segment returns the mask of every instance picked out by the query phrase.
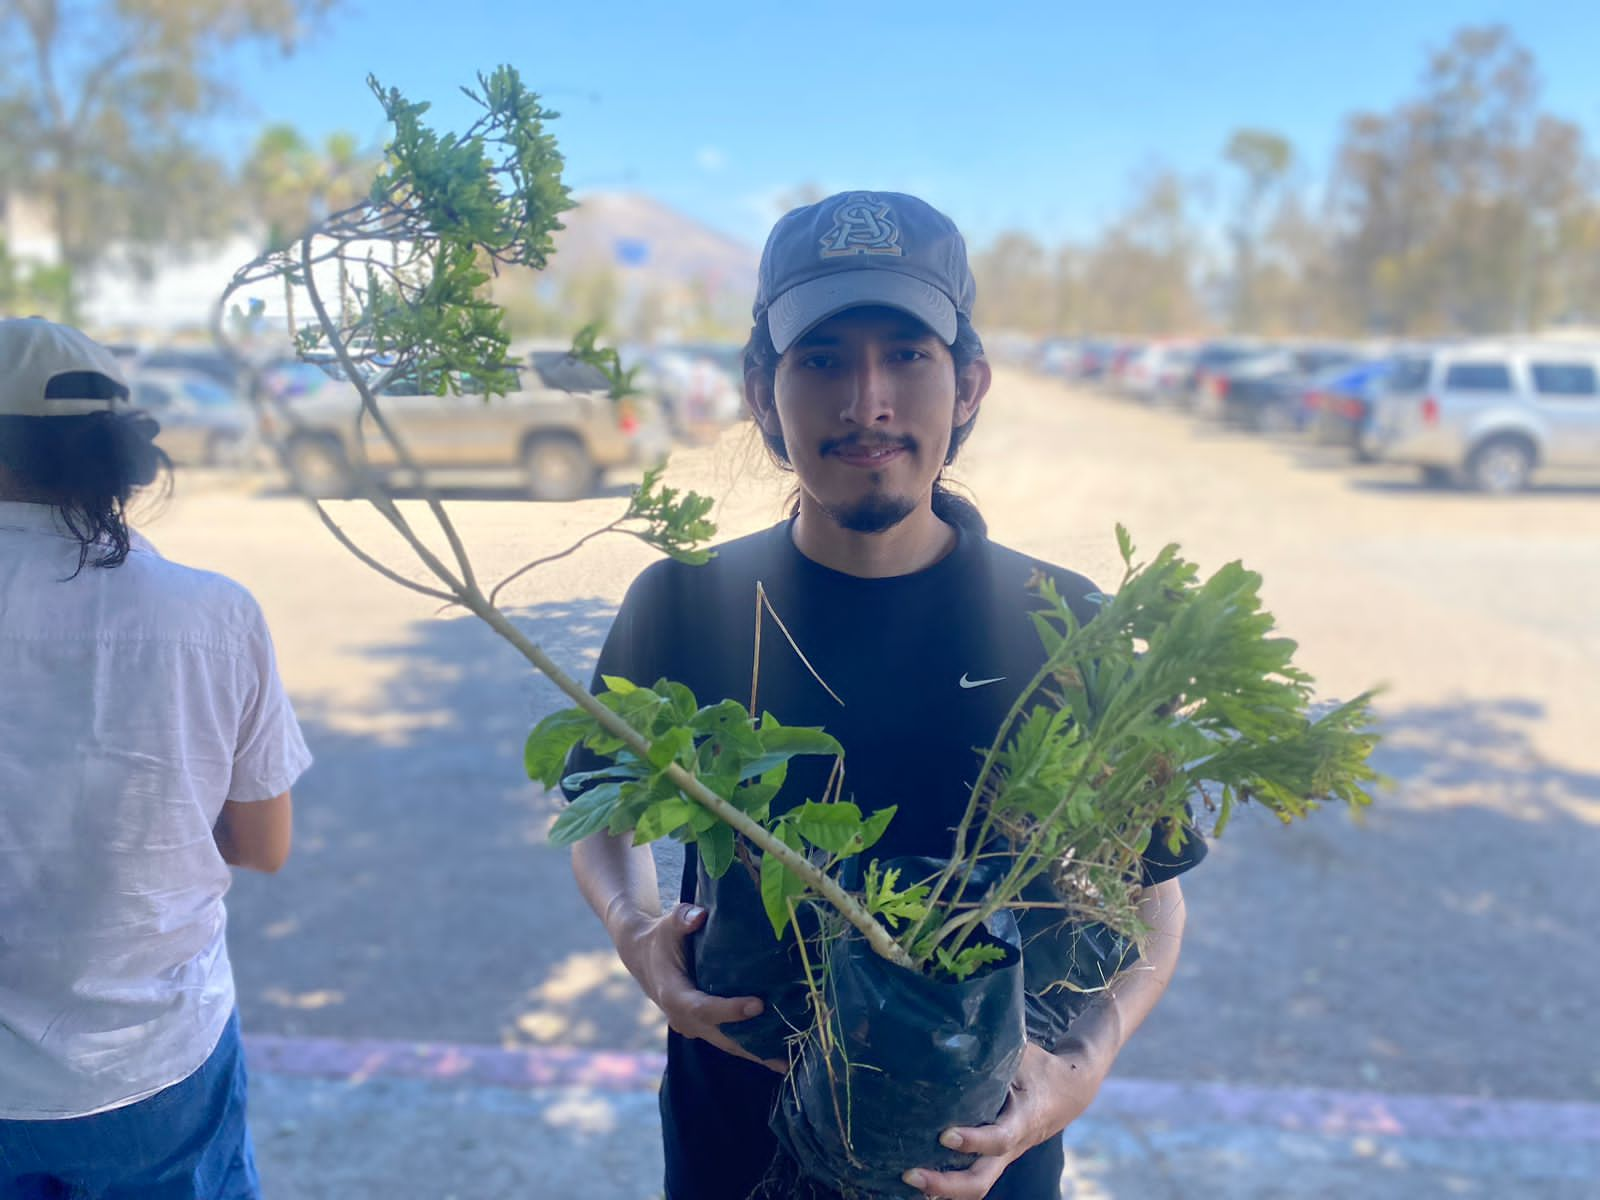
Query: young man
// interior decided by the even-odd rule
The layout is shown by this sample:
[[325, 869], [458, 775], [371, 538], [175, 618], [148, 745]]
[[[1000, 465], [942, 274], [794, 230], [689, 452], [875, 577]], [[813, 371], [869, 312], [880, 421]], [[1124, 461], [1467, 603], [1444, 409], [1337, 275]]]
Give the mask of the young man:
[[[649, 683], [662, 676], [688, 684], [701, 703], [749, 698], [758, 580], [810, 666], [768, 622], [760, 654], [759, 706], [789, 725], [824, 725], [845, 747], [846, 791], [864, 809], [900, 807], [876, 853], [947, 856], [977, 762], [972, 747], [986, 745], [1044, 653], [1027, 615], [1033, 604], [1025, 586], [1035, 569], [1048, 570], [1084, 620], [1093, 612], [1089, 581], [990, 543], [977, 510], [945, 489], [940, 479], [976, 420], [992, 378], [970, 319], [975, 290], [961, 234], [948, 219], [915, 197], [851, 192], [787, 214], [776, 226], [763, 253], [746, 366], [746, 400], [774, 457], [798, 477], [798, 502], [789, 522], [722, 546], [706, 567], [660, 562], [641, 574], [623, 602], [596, 671]], [[660, 913], [649, 850], [600, 834], [574, 848], [575, 875], [634, 978], [670, 1021], [668, 1067], [661, 1095], [668, 1200], [736, 1200], [773, 1192], [775, 1141], [766, 1124], [782, 1080], [771, 1067], [742, 1055], [721, 1028], [761, 1012], [760, 997], [716, 997], [696, 990], [687, 939], [705, 920], [687, 870], [683, 905]], [[958, 1200], [1054, 1200], [1064, 1166], [1060, 1132], [1089, 1106], [1119, 1049], [1160, 998], [1175, 966], [1184, 920], [1176, 873], [1199, 859], [1196, 846], [1175, 860], [1147, 862], [1144, 912], [1156, 931], [1142, 970], [1124, 972], [1055, 1046], [1029, 1045], [1004, 1111], [993, 1125], [947, 1131], [946, 1143], [980, 1156], [970, 1170], [940, 1173], [908, 1161], [906, 1181], [926, 1194]], [[828, 763], [796, 759], [778, 807], [824, 795]]]
[[0, 1195], [9, 1200], [254, 1200], [260, 1193], [245, 1116], [246, 1081], [225, 932], [229, 864], [275, 872], [288, 855], [291, 826], [290, 788], [311, 761], [278, 675], [266, 625], [251, 595], [228, 579], [167, 562], [127, 526], [126, 504], [164, 465], [152, 419], [125, 409], [128, 391], [112, 355], [77, 331], [36, 319], [0, 321], [0, 915]]

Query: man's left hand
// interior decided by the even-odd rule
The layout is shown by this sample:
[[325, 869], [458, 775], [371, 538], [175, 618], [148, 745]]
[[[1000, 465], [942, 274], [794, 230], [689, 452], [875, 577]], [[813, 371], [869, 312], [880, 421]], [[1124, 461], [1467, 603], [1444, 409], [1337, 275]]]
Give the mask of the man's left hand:
[[945, 1131], [940, 1140], [946, 1147], [980, 1155], [975, 1163], [963, 1171], [940, 1172], [925, 1168], [908, 1170], [904, 1182], [937, 1200], [983, 1200], [1009, 1165], [1029, 1149], [1059, 1134], [1091, 1105], [1107, 1072], [1081, 1052], [1065, 1050], [1055, 1055], [1030, 1042], [1025, 1049], [1005, 1106], [993, 1124], [979, 1127], [958, 1127]]

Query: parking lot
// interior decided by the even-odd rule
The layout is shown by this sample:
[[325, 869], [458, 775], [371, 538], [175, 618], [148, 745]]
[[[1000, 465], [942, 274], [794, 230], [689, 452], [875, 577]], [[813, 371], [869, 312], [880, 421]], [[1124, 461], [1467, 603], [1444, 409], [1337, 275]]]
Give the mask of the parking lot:
[[[1301, 439], [1227, 433], [1190, 417], [1003, 371], [955, 474], [972, 489], [996, 539], [1116, 586], [1114, 523], [1124, 523], [1145, 552], [1175, 540], [1206, 569], [1237, 557], [1266, 576], [1265, 597], [1329, 698], [1381, 683], [1388, 789], [1362, 823], [1331, 811], [1296, 829], [1242, 817], [1185, 886], [1191, 913], [1182, 966], [1167, 998], [1118, 1063], [1117, 1076], [1134, 1081], [1588, 1103], [1600, 1098], [1600, 1061], [1588, 1047], [1600, 966], [1592, 951], [1600, 899], [1591, 877], [1600, 852], [1600, 485], [1558, 478], [1508, 498], [1423, 489], [1405, 468], [1361, 467]], [[168, 556], [235, 576], [261, 599], [318, 764], [296, 790], [300, 838], [292, 864], [277, 878], [240, 878], [231, 901], [230, 935], [246, 1029], [261, 1036], [648, 1051], [658, 1047], [661, 1025], [618, 967], [544, 833], [554, 808], [521, 774], [521, 739], [558, 696], [488, 631], [382, 579], [354, 561], [274, 481], [181, 475], [174, 499], [143, 528]], [[652, 553], [634, 542], [611, 538], [525, 578], [508, 596], [517, 620], [583, 678], [624, 587]], [[1600, 1188], [1600, 1175], [1557, 1178], [1539, 1154], [1484, 1161], [1465, 1141], [1428, 1159], [1372, 1160], [1361, 1192], [1262, 1192], [1258, 1194], [1580, 1196]], [[563, 505], [463, 500], [452, 507], [486, 577], [563, 546], [620, 512], [622, 476], [610, 496]], [[741, 426], [675, 459], [668, 482], [718, 495], [722, 535], [737, 536], [778, 518], [785, 489]], [[293, 1096], [268, 1080], [258, 1136], [281, 1181], [317, 1178], [315, 1153], [338, 1154], [341, 1138], [282, 1134]], [[366, 1167], [411, 1181], [394, 1195], [505, 1196], [474, 1185], [471, 1155], [456, 1164], [373, 1154]], [[615, 1176], [615, 1200], [651, 1195], [650, 1105], [629, 1101], [614, 1110], [644, 1157]], [[378, 531], [356, 505], [333, 505], [354, 531]], [[1184, 1187], [1172, 1196], [1246, 1195]], [[522, 1113], [536, 1147], [542, 1116]], [[302, 1182], [275, 1195], [324, 1195]]]

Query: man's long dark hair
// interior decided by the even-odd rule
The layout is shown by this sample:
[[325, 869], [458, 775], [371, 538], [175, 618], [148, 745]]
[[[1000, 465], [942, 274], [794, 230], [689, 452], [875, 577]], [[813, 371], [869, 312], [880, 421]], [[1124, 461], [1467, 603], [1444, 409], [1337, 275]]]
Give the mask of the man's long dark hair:
[[79, 545], [79, 562], [73, 578], [88, 565], [110, 569], [124, 563], [131, 545], [125, 508], [136, 491], [171, 469], [170, 459], [154, 442], [160, 425], [144, 413], [103, 411], [73, 416], [0, 416], [0, 463], [18, 489], [13, 497], [52, 505]]
[[[944, 480], [942, 471], [933, 486], [932, 507], [935, 515], [950, 524], [962, 527], [983, 536], [988, 532], [986, 522], [973, 502], [952, 490]], [[745, 374], [758, 373], [769, 387], [773, 386], [781, 357], [772, 340], [766, 314], [762, 313], [755, 322], [744, 350], [743, 363]], [[956, 341], [949, 347], [957, 375], [985, 355], [981, 340], [966, 316], [958, 315]], [[780, 470], [793, 471], [782, 435], [763, 432], [762, 437], [770, 457]], [[964, 423], [954, 427], [944, 463], [948, 466], [954, 463], [960, 449], [975, 425], [977, 418], [976, 413]], [[794, 495], [793, 512], [799, 512], [798, 489]]]

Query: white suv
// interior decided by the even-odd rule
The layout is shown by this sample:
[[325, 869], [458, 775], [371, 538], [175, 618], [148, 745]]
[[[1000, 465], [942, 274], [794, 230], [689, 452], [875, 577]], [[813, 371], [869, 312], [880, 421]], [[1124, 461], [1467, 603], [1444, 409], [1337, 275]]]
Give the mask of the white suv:
[[1399, 353], [1378, 401], [1375, 417], [1363, 439], [1363, 447], [1377, 459], [1419, 466], [1426, 483], [1447, 484], [1461, 478], [1482, 491], [1501, 493], [1522, 490], [1537, 467], [1600, 469], [1600, 347], [1547, 342], [1539, 343], [1476, 343]]

